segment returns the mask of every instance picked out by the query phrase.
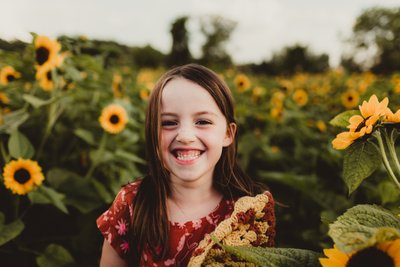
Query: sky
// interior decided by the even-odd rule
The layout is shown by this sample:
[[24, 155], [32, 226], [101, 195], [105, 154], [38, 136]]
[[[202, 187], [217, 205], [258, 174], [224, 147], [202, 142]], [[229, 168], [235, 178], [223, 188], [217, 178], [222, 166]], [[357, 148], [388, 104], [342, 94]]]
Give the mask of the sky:
[[189, 33], [191, 53], [195, 56], [199, 56], [204, 39], [200, 32], [199, 21], [209, 15], [219, 15], [238, 23], [226, 46], [228, 52], [236, 63], [258, 63], [270, 59], [273, 54], [279, 52], [282, 48], [296, 44], [307, 46], [312, 53], [319, 54], [325, 53], [329, 55], [331, 66], [337, 66], [346, 47], [345, 40], [351, 36], [352, 27], [358, 15], [368, 7], [400, 7], [400, 0], [337, 0], [333, 1], [319, 0], [141, 0], [4, 0], [0, 0], [1, 7], [0, 24], [0, 38], [8, 40], [19, 39], [27, 42], [31, 41], [30, 31], [55, 38], [60, 35], [78, 36], [83, 35], [91, 39], [112, 40], [130, 46], [143, 46], [148, 44], [167, 54], [170, 50], [172, 41], [170, 30], [172, 22], [181, 15], [190, 17], [186, 27]]

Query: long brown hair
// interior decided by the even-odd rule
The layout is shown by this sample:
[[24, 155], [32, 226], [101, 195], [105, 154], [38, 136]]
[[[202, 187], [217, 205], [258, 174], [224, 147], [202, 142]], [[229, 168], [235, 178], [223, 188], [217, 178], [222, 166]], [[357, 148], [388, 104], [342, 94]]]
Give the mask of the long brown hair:
[[[148, 249], [155, 259], [161, 259], [166, 257], [169, 249], [168, 245], [169, 223], [167, 213], [166, 200], [171, 192], [169, 181], [169, 174], [162, 162], [160, 147], [160, 136], [161, 128], [160, 115], [162, 91], [166, 84], [173, 79], [180, 77], [198, 84], [210, 94], [225, 117], [228, 125], [235, 122], [233, 97], [228, 87], [215, 72], [203, 66], [195, 64], [188, 64], [170, 69], [157, 82], [150, 96], [146, 112], [145, 132], [146, 136], [146, 151], [149, 173], [142, 180], [134, 202], [134, 210], [131, 223], [132, 233], [130, 246], [133, 250], [134, 262], [139, 263], [144, 249]], [[216, 189], [223, 194], [226, 199], [233, 199], [245, 195], [253, 196], [265, 190], [265, 186], [252, 180], [242, 171], [237, 162], [237, 139], [234, 135], [234, 142], [229, 146], [223, 148], [222, 154], [215, 167], [213, 178], [213, 182]]]

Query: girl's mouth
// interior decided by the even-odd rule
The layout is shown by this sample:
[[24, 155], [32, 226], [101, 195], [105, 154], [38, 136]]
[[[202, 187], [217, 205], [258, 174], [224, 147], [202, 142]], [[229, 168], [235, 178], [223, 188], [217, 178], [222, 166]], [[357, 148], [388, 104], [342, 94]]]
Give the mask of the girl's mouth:
[[197, 159], [202, 153], [202, 151], [198, 150], [174, 150], [173, 153], [176, 158], [181, 161], [191, 161]]

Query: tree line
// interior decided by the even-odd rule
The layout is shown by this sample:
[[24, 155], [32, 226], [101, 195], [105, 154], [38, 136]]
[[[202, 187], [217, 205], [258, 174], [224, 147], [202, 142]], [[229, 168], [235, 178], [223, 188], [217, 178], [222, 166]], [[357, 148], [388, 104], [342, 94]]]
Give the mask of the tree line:
[[[200, 57], [194, 57], [190, 50], [190, 33], [187, 29], [187, 24], [191, 17], [183, 16], [175, 19], [170, 25], [171, 43], [171, 50], [166, 54], [149, 45], [141, 46], [128, 46], [112, 41], [92, 40], [82, 37], [59, 36], [59, 40], [68, 45], [68, 50], [93, 56], [102, 56], [105, 67], [117, 65], [132, 65], [151, 68], [168, 67], [194, 62], [217, 68], [225, 69], [235, 65], [226, 48], [232, 33], [238, 24], [234, 21], [220, 16], [211, 16], [203, 17], [200, 21], [200, 30], [205, 40], [201, 47], [201, 53]], [[373, 7], [363, 11], [356, 19], [352, 31], [352, 35], [345, 41], [349, 48], [342, 55], [340, 65], [346, 70], [353, 72], [369, 71], [382, 74], [389, 74], [400, 70], [400, 8], [391, 8]], [[298, 72], [320, 73], [329, 69], [329, 56], [325, 54], [314, 54], [307, 45], [295, 44], [283, 48], [279, 51], [274, 53], [270, 59], [266, 59], [259, 63], [251, 63], [238, 66], [254, 73], [273, 75], [288, 75]], [[0, 39], [0, 50], [16, 52], [26, 48], [27, 44], [19, 40], [7, 41]]]

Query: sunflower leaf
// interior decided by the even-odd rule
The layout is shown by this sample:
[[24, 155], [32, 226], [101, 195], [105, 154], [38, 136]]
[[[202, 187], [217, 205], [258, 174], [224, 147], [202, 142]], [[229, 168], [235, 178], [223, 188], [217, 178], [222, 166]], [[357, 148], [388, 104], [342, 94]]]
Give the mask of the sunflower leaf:
[[121, 149], [117, 149], [115, 152], [115, 156], [120, 158], [123, 159], [131, 161], [137, 163], [142, 164], [146, 164], [146, 161], [138, 156], [132, 153], [125, 151]]
[[33, 146], [27, 137], [23, 134], [17, 130], [16, 130], [12, 132], [8, 141], [8, 147], [10, 155], [15, 158], [20, 158], [29, 159], [33, 157], [35, 151]]
[[44, 100], [34, 96], [28, 94], [24, 94], [23, 97], [25, 101], [32, 105], [35, 109], [45, 105], [51, 104], [52, 102], [56, 101], [57, 98], [51, 98], [47, 100]]
[[364, 205], [355, 206], [347, 210], [343, 215], [339, 216], [335, 222], [329, 225], [329, 231], [328, 233], [340, 250], [348, 253], [353, 251], [362, 249], [384, 241], [400, 238], [400, 218], [397, 217], [389, 211], [375, 205]]
[[68, 214], [68, 210], [63, 201], [65, 197], [65, 195], [60, 193], [49, 187], [43, 185], [39, 187], [38, 188], [38, 189], [29, 193], [28, 196], [32, 203], [37, 204], [52, 204], [63, 212], [67, 214]]
[[369, 176], [380, 166], [381, 162], [380, 156], [376, 148], [372, 143], [368, 142], [363, 142], [359, 141], [354, 143], [347, 149], [345, 151], [343, 166], [343, 177], [346, 184], [349, 190], [349, 195], [360, 185], [363, 180]]
[[89, 131], [80, 128], [75, 130], [74, 129], [74, 134], [79, 137], [86, 142], [91, 145], [95, 145], [96, 143], [95, 138], [94, 140], [93, 134]]
[[18, 219], [6, 225], [2, 225], [0, 233], [0, 246], [8, 242], [16, 237], [23, 231], [24, 227], [25, 227], [23, 222], [22, 221]]
[[240, 246], [230, 246], [224, 245], [218, 242], [213, 238], [214, 242], [221, 246], [224, 250], [237, 256], [249, 262], [257, 264], [258, 266], [271, 267], [311, 267], [319, 265], [318, 260], [320, 254], [313, 251], [301, 249], [291, 248], [271, 248]]
[[29, 115], [25, 109], [20, 109], [15, 111], [8, 113], [3, 116], [3, 122], [1, 126], [0, 124], [0, 133], [5, 132], [9, 133], [10, 135], [13, 131], [17, 130], [20, 125], [26, 121], [29, 117]]
[[46, 247], [46, 248], [43, 254], [37, 257], [36, 259], [36, 263], [41, 267], [59, 267], [76, 266], [75, 261], [70, 252], [63, 247], [59, 245], [55, 244], [51, 244]]
[[349, 119], [354, 115], [358, 115], [361, 113], [357, 110], [350, 110], [341, 113], [335, 116], [329, 123], [334, 126], [346, 128], [349, 124]]

